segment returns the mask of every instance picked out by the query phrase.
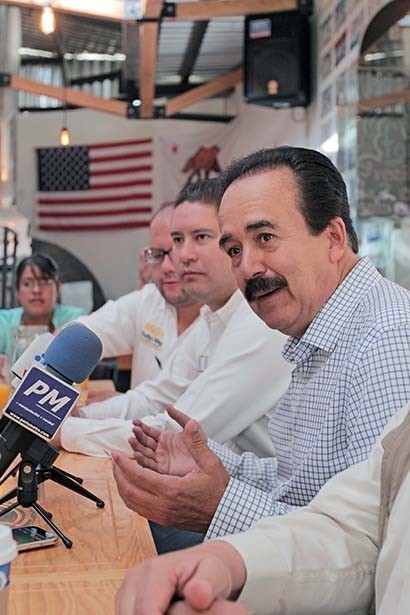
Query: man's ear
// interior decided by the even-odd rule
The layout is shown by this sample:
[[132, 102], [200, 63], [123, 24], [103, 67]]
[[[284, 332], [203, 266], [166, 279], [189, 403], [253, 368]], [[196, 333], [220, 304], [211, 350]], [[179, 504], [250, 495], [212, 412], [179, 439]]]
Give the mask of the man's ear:
[[340, 217], [334, 217], [329, 223], [326, 229], [329, 245], [329, 257], [332, 264], [336, 264], [341, 259], [345, 253], [348, 246], [346, 228], [344, 222]]

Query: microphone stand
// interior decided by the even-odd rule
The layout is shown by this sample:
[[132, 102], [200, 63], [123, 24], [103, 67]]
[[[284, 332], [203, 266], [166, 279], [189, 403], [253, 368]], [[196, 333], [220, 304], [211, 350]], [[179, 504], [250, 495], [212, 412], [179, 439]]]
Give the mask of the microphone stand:
[[21, 455], [22, 459], [20, 463], [13, 467], [0, 483], [4, 482], [11, 475], [15, 475], [18, 469], [18, 486], [5, 494], [0, 500], [0, 506], [15, 497], [17, 501], [0, 511], [0, 517], [20, 506], [24, 508], [32, 507], [55, 532], [67, 548], [71, 548], [73, 543], [51, 520], [52, 514], [44, 509], [38, 502], [38, 485], [49, 479], [96, 503], [98, 508], [103, 508], [106, 504], [91, 492], [81, 486], [83, 479], [75, 476], [52, 466], [60, 452], [41, 438], [35, 438], [26, 452]]

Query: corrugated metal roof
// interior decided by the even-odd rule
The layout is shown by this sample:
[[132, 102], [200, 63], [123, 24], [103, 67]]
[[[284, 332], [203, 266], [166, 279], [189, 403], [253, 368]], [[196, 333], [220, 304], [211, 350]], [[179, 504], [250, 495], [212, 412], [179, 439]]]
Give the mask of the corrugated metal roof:
[[[40, 10], [22, 9], [22, 47], [55, 53], [78, 54], [85, 52], [104, 54], [128, 53], [128, 60], [123, 63], [125, 79], [135, 79], [138, 74], [138, 40], [137, 27], [125, 27], [118, 23], [79, 17], [66, 14], [59, 14], [58, 34], [46, 36], [39, 29]], [[198, 56], [192, 67], [190, 83], [201, 83], [223, 75], [242, 63], [243, 17], [213, 20], [209, 22], [199, 48]], [[162, 21], [160, 29], [156, 75], [157, 84], [179, 83], [182, 63], [188, 59], [186, 55], [195, 25], [191, 22], [178, 22]], [[107, 71], [107, 62], [71, 62], [71, 67], [68, 71], [70, 77], [87, 76]], [[115, 62], [115, 68], [122, 65]], [[33, 64], [37, 61], [31, 58]]]

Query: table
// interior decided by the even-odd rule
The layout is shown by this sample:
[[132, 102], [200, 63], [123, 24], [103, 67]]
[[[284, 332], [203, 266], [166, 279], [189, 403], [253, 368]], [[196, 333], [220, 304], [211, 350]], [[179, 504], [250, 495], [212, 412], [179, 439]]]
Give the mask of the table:
[[115, 387], [114, 382], [110, 379], [102, 379], [98, 380], [90, 380], [88, 381], [88, 385], [87, 387], [89, 391], [99, 391], [104, 390], [115, 391]]
[[[115, 594], [127, 570], [134, 565], [156, 554], [154, 545], [147, 521], [125, 507], [117, 491], [115, 480], [112, 475], [111, 460], [94, 458], [64, 452], [59, 455], [56, 465], [85, 479], [84, 486], [105, 501], [105, 509], [98, 509], [94, 503], [50, 481], [44, 484], [44, 497], [39, 501], [45, 508], [53, 513], [53, 520], [74, 543], [72, 549], [66, 549], [59, 539], [57, 546], [19, 553], [12, 567], [9, 615], [113, 615]], [[46, 528], [44, 521], [35, 519], [35, 524]]]

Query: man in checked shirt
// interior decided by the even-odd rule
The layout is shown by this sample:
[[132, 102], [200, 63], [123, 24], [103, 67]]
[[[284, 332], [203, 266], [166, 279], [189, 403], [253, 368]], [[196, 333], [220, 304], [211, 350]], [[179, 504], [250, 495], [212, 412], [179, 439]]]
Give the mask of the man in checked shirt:
[[[410, 292], [383, 278], [367, 258], [358, 258], [358, 240], [351, 221], [345, 183], [330, 160], [318, 152], [302, 148], [282, 147], [258, 152], [231, 164], [221, 178], [221, 201], [220, 205], [221, 247], [230, 257], [238, 284], [254, 311], [271, 327], [289, 335], [282, 354], [294, 367], [289, 387], [277, 404], [268, 428], [276, 453], [275, 457], [260, 459], [246, 452], [239, 456], [208, 440], [196, 422], [171, 409], [170, 415], [184, 428], [179, 434], [165, 433], [135, 422], [133, 447], [138, 464], [117, 453], [113, 453], [114, 471], [120, 493], [128, 507], [159, 524], [198, 532], [208, 539], [244, 531], [262, 517], [285, 514], [298, 507], [307, 505], [330, 477], [365, 458], [390, 417], [410, 399]], [[178, 537], [174, 533], [169, 549], [178, 548]]]

